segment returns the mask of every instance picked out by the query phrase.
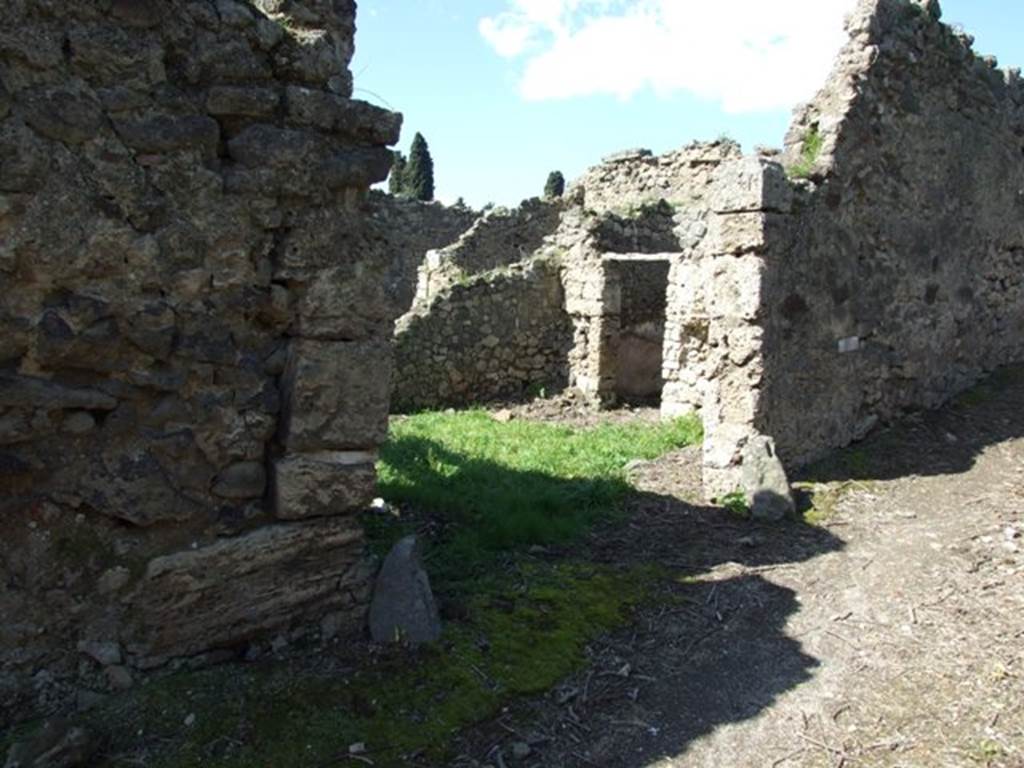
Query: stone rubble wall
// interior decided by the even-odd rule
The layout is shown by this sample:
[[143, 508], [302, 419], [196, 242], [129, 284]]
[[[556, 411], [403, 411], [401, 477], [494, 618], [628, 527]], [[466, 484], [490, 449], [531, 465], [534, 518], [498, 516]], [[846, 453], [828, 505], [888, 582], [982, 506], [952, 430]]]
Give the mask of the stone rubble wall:
[[567, 377], [567, 355], [571, 340], [571, 327], [565, 311], [559, 266], [556, 261], [541, 257], [486, 273], [450, 286], [434, 296], [432, 300], [399, 320], [396, 332], [396, 374], [391, 406], [397, 413], [519, 398], [545, 390], [550, 394], [565, 388]]
[[1000, 365], [1024, 359], [1024, 85], [1017, 71], [999, 71], [994, 60], [974, 54], [968, 38], [938, 21], [938, 4], [881, 0], [862, 4], [848, 22], [851, 39], [823, 93], [798, 116], [788, 140], [791, 157], [815, 125], [825, 139], [812, 176], [813, 186], [797, 197], [794, 225], [775, 237], [764, 289], [770, 320], [765, 326], [766, 366], [771, 375], [765, 389], [760, 428], [776, 437], [782, 456], [797, 463], [863, 436], [874, 424], [890, 421], [908, 410], [938, 406]]
[[[647, 254], [673, 253], [675, 261], [698, 245], [706, 230], [707, 205], [702, 203], [721, 163], [741, 155], [734, 142], [696, 143], [657, 159], [644, 152], [612, 157], [577, 181], [563, 201], [527, 200], [516, 210], [496, 209], [487, 213], [451, 246], [428, 253], [419, 273], [417, 296], [410, 312], [399, 321], [396, 337], [397, 371], [394, 404], [400, 410], [445, 406], [521, 396], [529, 390], [554, 390], [572, 386], [597, 402], [614, 402], [617, 389], [620, 351], [631, 361], [651, 362], [652, 334], [661, 334], [666, 319], [664, 282], [649, 302], [629, 303], [630, 311], [659, 315], [646, 323], [626, 318], [638, 356], [619, 348], [623, 330], [619, 309], [621, 294], [618, 279], [608, 282], [605, 255], [618, 253]], [[563, 307], [540, 305], [539, 314], [551, 317], [556, 328], [539, 343], [541, 354], [534, 366], [499, 366], [483, 351], [485, 377], [465, 376], [474, 356], [451, 342], [453, 316], [465, 327], [494, 327], [480, 312], [496, 312], [494, 305], [481, 299], [494, 277], [501, 286], [499, 300], [538, 291], [546, 303], [555, 293], [538, 289], [533, 271], [522, 287], [512, 289], [502, 275], [507, 266], [526, 263], [532, 255], [557, 261], [561, 266]], [[509, 305], [496, 314], [510, 319], [492, 332], [470, 336], [474, 344], [489, 336], [498, 349], [516, 350], [529, 358], [537, 357], [534, 331], [526, 348], [518, 337], [520, 325], [534, 326], [533, 305], [524, 302], [517, 310]], [[653, 373], [643, 379], [661, 379]]]
[[547, 201], [534, 198], [525, 201], [515, 209], [495, 208], [484, 213], [459, 238], [442, 249], [426, 253], [417, 276], [416, 301], [424, 303], [453, 283], [489, 271], [525, 261], [541, 248], [546, 238], [553, 234], [558, 226], [561, 204], [557, 201]]
[[679, 231], [682, 221], [673, 205], [663, 200], [651, 203], [619, 213], [607, 212], [599, 217], [595, 225], [595, 236], [604, 252], [619, 254], [653, 254], [682, 251]]
[[54, 709], [97, 692], [130, 685], [141, 671], [186, 657], [196, 664], [306, 636], [326, 638], [361, 630], [370, 577], [360, 528], [351, 513], [373, 498], [376, 449], [386, 435], [392, 323], [385, 289], [388, 266], [384, 238], [361, 208], [369, 186], [387, 175], [402, 117], [350, 98], [355, 5], [351, 0], [64, 0], [7, 0], [0, 38], [0, 561], [5, 585], [0, 602], [0, 723]]
[[[850, 38], [826, 87], [797, 117], [787, 142], [786, 164], [809, 177], [787, 185], [782, 167], [768, 158], [752, 158], [731, 167], [732, 181], [724, 179], [704, 258], [714, 264], [711, 295], [726, 299], [712, 315], [704, 420], [711, 427], [705, 455], [710, 494], [728, 492], [736, 476], [744, 433], [774, 437], [780, 457], [791, 465], [806, 462], [912, 410], [939, 406], [1000, 365], [1024, 360], [1024, 144], [1024, 88], [1016, 71], [1003, 72], [971, 51], [969, 38], [940, 23], [938, 3], [903, 0], [863, 0], [847, 22]], [[812, 157], [806, 146], [820, 143], [821, 152]]]
[[481, 212], [465, 206], [447, 206], [439, 202], [425, 202], [397, 197], [373, 190], [369, 200], [369, 211], [378, 229], [386, 234], [391, 260], [387, 283], [396, 318], [409, 311], [415, 297], [419, 270], [423, 265], [427, 253], [453, 244], [481, 218]]
[[656, 156], [646, 149], [624, 151], [606, 158], [572, 183], [564, 197], [581, 205], [595, 214], [610, 213], [629, 218], [636, 218], [635, 213], [647, 206], [656, 206], [664, 202], [675, 208], [690, 207], [704, 199], [708, 187], [721, 163], [743, 156], [740, 146], [729, 139], [710, 142], [694, 142], [678, 150]]
[[670, 266], [662, 360], [662, 401], [668, 415], [691, 411], [698, 403], [691, 394], [695, 386], [686, 380], [693, 366], [687, 348], [690, 318], [679, 313], [683, 295], [696, 289], [689, 280], [679, 280], [705, 236], [710, 208], [709, 197], [723, 166], [743, 156], [738, 145], [728, 141], [696, 143], [658, 157], [645, 150], [621, 153], [605, 160], [572, 184], [566, 198], [576, 206], [572, 215], [563, 216], [562, 225], [553, 241], [566, 252], [564, 278], [567, 306], [575, 328], [575, 343], [570, 355], [570, 386], [579, 390], [585, 399], [601, 407], [616, 402], [620, 367], [631, 363], [621, 355], [622, 320], [618, 313], [619, 290], [614, 280], [610, 286], [605, 258], [610, 253], [665, 254]]

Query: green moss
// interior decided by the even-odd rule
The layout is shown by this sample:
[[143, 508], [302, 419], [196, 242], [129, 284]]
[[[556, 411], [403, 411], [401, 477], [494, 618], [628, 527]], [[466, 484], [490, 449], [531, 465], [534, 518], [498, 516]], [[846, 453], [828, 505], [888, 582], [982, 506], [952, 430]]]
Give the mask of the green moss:
[[803, 522], [813, 526], [823, 526], [834, 517], [839, 504], [852, 490], [859, 489], [865, 491], [871, 491], [874, 484], [870, 481], [853, 480], [826, 484], [802, 483], [796, 486], [810, 495], [812, 504], [802, 514]]
[[796, 486], [809, 494], [811, 499], [811, 505], [802, 514], [803, 521], [809, 525], [816, 526], [822, 526], [835, 514], [836, 506], [850, 487], [851, 483], [841, 483], [834, 486], [807, 484], [800, 484]]
[[824, 137], [820, 132], [817, 126], [812, 126], [807, 132], [803, 138], [800, 158], [787, 169], [790, 178], [799, 179], [809, 178], [813, 172], [817, 161], [824, 147]]
[[[136, 754], [148, 746], [157, 750], [145, 763], [160, 768], [253, 768], [269, 765], [282, 768], [319, 765], [347, 752], [349, 745], [363, 742], [377, 767], [406, 766], [408, 754], [418, 753], [434, 761], [444, 761], [454, 731], [494, 715], [517, 696], [546, 690], [584, 664], [586, 643], [626, 622], [629, 608], [642, 601], [662, 574], [653, 567], [622, 571], [577, 564], [553, 566], [523, 566], [516, 571], [515, 586], [482, 588], [468, 599], [468, 620], [447, 626], [443, 642], [409, 656], [401, 653], [352, 675], [319, 676], [284, 666], [235, 666], [177, 675], [142, 687], [89, 716], [91, 724], [103, 728], [114, 722], [112, 753]], [[189, 715], [196, 715], [192, 727], [182, 725]]]
[[738, 490], [728, 494], [721, 499], [721, 506], [733, 514], [742, 518], [750, 518], [750, 508], [745, 493]]

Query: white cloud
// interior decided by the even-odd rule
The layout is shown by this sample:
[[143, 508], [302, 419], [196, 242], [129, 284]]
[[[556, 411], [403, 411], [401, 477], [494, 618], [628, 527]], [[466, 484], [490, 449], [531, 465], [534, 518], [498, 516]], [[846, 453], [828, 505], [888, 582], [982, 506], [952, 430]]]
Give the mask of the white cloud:
[[736, 113], [788, 107], [811, 96], [823, 83], [844, 36], [841, 22], [855, 0], [508, 0], [508, 11], [480, 20], [480, 32], [500, 56], [521, 61], [520, 92], [526, 100], [562, 99], [606, 92], [625, 99], [648, 87], [663, 95], [683, 90], [721, 103], [726, 111]]

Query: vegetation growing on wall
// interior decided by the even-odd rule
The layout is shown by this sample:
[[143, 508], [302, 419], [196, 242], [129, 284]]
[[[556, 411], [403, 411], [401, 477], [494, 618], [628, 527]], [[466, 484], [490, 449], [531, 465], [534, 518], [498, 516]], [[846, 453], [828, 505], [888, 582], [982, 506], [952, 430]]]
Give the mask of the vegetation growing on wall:
[[816, 125], [810, 128], [803, 139], [800, 157], [788, 170], [791, 178], [798, 179], [805, 179], [810, 177], [813, 172], [824, 145], [824, 138]]

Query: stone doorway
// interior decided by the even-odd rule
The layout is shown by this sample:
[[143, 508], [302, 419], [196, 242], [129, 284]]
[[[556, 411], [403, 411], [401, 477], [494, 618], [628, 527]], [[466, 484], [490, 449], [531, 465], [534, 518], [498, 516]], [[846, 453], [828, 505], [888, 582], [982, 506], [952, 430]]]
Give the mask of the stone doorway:
[[616, 254], [604, 256], [605, 276], [613, 309], [612, 316], [617, 318], [603, 339], [609, 348], [605, 357], [611, 367], [608, 378], [614, 387], [615, 400], [630, 404], [659, 405], [663, 386], [663, 355], [670, 262], [670, 254]]

